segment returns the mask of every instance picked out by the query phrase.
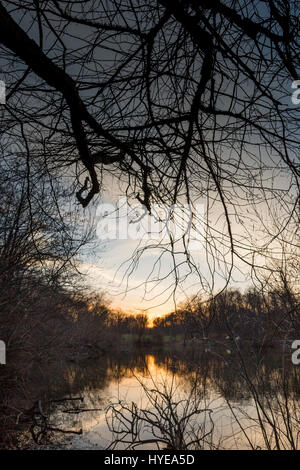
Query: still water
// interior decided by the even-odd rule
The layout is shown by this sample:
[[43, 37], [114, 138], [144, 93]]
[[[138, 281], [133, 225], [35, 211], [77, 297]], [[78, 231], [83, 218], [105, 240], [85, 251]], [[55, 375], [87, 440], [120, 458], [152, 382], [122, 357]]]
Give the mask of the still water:
[[128, 448], [143, 449], [172, 448], [203, 449], [285, 449], [298, 448], [298, 439], [300, 418], [299, 401], [300, 383], [298, 369], [292, 369], [287, 373], [280, 359], [272, 357], [257, 360], [252, 356], [246, 364], [237, 358], [225, 359], [217, 356], [184, 356], [180, 351], [170, 354], [158, 350], [154, 353], [124, 354], [117, 357], [105, 357], [96, 363], [69, 367], [64, 376], [65, 386], [68, 390], [66, 397], [81, 398], [77, 401], [64, 403], [64, 409], [59, 405], [52, 411], [51, 421], [56, 427], [77, 431], [82, 430], [82, 434], [68, 438], [66, 446], [71, 449], [124, 449]]

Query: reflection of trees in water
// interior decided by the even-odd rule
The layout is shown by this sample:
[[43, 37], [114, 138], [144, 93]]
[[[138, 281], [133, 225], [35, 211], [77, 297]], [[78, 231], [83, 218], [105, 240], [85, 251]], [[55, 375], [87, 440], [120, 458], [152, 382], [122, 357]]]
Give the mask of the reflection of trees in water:
[[147, 365], [146, 354], [140, 354], [136, 352], [123, 353], [119, 355], [111, 355], [107, 357], [107, 361], [108, 373], [112, 380], [120, 380], [124, 378], [129, 378], [133, 376], [133, 374], [147, 375], [148, 371]]
[[[225, 398], [238, 402], [244, 402], [252, 396], [246, 381], [251, 381], [260, 395], [272, 396], [285, 386], [286, 391], [290, 396], [298, 397], [300, 392], [300, 378], [297, 368], [293, 367], [287, 362], [285, 366], [285, 376], [282, 375], [282, 356], [268, 354], [256, 360], [250, 355], [244, 362], [243, 367], [238, 356], [228, 357], [222, 357], [200, 352], [187, 352], [183, 355], [176, 352], [161, 350], [157, 350], [151, 355], [153, 359], [155, 368], [176, 375], [183, 385], [194, 384], [196, 379], [199, 389], [205, 390], [209, 387], [222, 394]], [[112, 380], [132, 377], [133, 374], [147, 376], [148, 371], [146, 354], [136, 354], [132, 352], [120, 355], [110, 355], [107, 359], [106, 379], [108, 384]], [[247, 374], [246, 379], [245, 370]]]
[[[299, 449], [298, 438], [300, 431], [299, 372], [288, 363], [283, 356], [274, 355], [261, 357], [260, 361], [255, 362], [251, 356], [246, 359], [237, 355], [225, 361], [210, 355], [199, 354], [197, 361], [194, 354], [179, 358], [176, 354], [160, 351], [154, 357], [154, 363], [157, 368], [165, 371], [165, 381], [154, 383], [149, 389], [146, 384], [141, 385], [156, 405], [156, 397], [168, 382], [167, 377], [176, 378], [176, 382], [187, 397], [192, 389], [195, 393], [194, 397], [206, 403], [210, 403], [210, 392], [223, 398], [223, 404], [219, 410], [227, 415], [229, 411], [231, 418], [244, 440], [235, 440], [234, 434], [237, 432], [232, 430], [232, 435], [223, 434], [222, 424], [220, 430], [220, 443], [225, 436], [227, 440], [233, 438], [234, 445], [243, 447], [270, 449]], [[136, 403], [130, 408], [125, 403], [111, 404], [114, 417], [111, 427], [117, 434], [117, 439], [112, 445], [122, 444], [132, 446], [131, 439], [128, 430], [124, 424], [129, 414], [129, 422], [134, 424], [139, 431], [134, 439], [134, 445], [139, 445], [144, 443], [142, 431], [142, 424], [155, 430], [162, 418], [160, 407], [154, 409], [155, 419], [147, 417], [147, 408], [140, 408]], [[179, 401], [176, 393], [169, 393], [168, 398], [168, 406], [177, 409]], [[202, 437], [206, 433], [204, 428], [197, 440], [197, 448], [202, 448], [206, 445]], [[215, 447], [214, 441], [210, 440], [209, 445]], [[159, 435], [156, 442], [162, 442]]]
[[[43, 405], [43, 412], [50, 414], [56, 414], [60, 417], [60, 405], [54, 401], [64, 397], [72, 397], [83, 396], [89, 407], [99, 407], [103, 391], [114, 381], [134, 376], [133, 374], [147, 375], [147, 369], [145, 354], [138, 354], [135, 350], [130, 353], [114, 354], [103, 356], [97, 360], [80, 362], [75, 364], [63, 360], [54, 362], [44, 363], [37, 362], [30, 364], [17, 373], [21, 374], [16, 382], [13, 369], [9, 369], [1, 378], [5, 386], [0, 388], [0, 404], [1, 408], [0, 419], [0, 447], [24, 445], [23, 438], [31, 425], [33, 416], [33, 409], [36, 403], [40, 400]], [[74, 428], [76, 421], [71, 420], [71, 413], [64, 420], [64, 426]]]
[[[238, 402], [245, 402], [245, 400], [250, 400], [251, 396], [245, 375], [245, 371], [241, 364], [240, 360], [237, 356], [224, 358], [210, 354], [197, 353], [198, 355], [186, 353], [184, 356], [174, 353], [161, 351], [155, 354], [155, 363], [157, 367], [164, 369], [175, 374], [187, 383], [193, 384], [196, 378], [199, 386], [206, 389], [209, 387], [222, 394], [225, 398]], [[248, 378], [256, 387], [259, 394], [267, 394], [271, 395], [277, 392], [280, 387], [280, 383], [282, 364], [282, 358], [270, 355], [262, 357], [261, 360], [255, 362], [251, 356], [244, 360], [244, 365], [246, 369]], [[295, 368], [290, 367], [286, 377], [291, 386], [289, 388], [289, 393], [295, 393], [298, 388], [299, 391], [299, 376]]]
[[138, 377], [136, 378], [146, 399], [146, 404], [138, 404], [132, 401], [128, 403], [123, 400], [112, 400], [106, 410], [106, 422], [111, 435], [111, 442], [107, 449], [122, 449], [133, 450], [147, 447], [153, 449], [187, 450], [191, 449], [198, 450], [206, 448], [214, 448], [213, 438], [214, 424], [211, 415], [213, 411], [210, 407], [203, 399], [197, 392], [197, 381], [186, 391], [182, 389], [175, 379], [174, 374], [164, 376], [163, 381], [159, 381], [150, 374], [150, 385], [146, 383]]
[[[5, 379], [9, 386], [1, 390], [2, 413], [0, 419], [0, 439], [6, 446], [8, 437], [12, 437], [11, 443], [16, 446], [19, 433], [29, 428], [30, 410], [39, 400], [43, 405], [44, 412], [62, 417], [58, 406], [53, 401], [50, 408], [46, 405], [52, 401], [64, 397], [84, 397], [85, 401], [81, 407], [98, 408], [106, 394], [105, 389], [115, 381], [120, 381], [125, 378], [144, 377], [149, 376], [149, 369], [159, 371], [164, 375], [174, 376], [182, 391], [188, 393], [193, 387], [199, 399], [208, 395], [211, 391], [221, 396], [232, 406], [242, 407], [256, 401], [267, 410], [272, 407], [282, 414], [284, 411], [298, 416], [298, 402], [300, 391], [300, 379], [298, 369], [285, 364], [283, 369], [282, 357], [274, 355], [263, 356], [260, 361], [254, 361], [251, 355], [242, 364], [238, 356], [224, 357], [192, 351], [181, 354], [175, 351], [156, 350], [150, 356], [141, 351], [130, 351], [103, 356], [97, 360], [73, 364], [63, 361], [57, 363], [41, 364], [37, 363], [23, 371], [22, 381], [14, 382], [13, 373]], [[74, 416], [70, 412], [60, 423], [65, 422], [65, 426], [74, 427]], [[282, 410], [283, 399], [289, 404]]]

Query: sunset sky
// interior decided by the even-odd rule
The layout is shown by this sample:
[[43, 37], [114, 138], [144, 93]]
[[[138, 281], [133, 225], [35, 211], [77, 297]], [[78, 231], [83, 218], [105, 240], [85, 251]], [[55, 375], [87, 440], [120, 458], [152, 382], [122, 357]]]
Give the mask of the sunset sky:
[[[173, 297], [174, 277], [170, 272], [172, 265], [172, 256], [166, 253], [161, 257], [160, 276], [157, 269], [152, 270], [162, 252], [160, 247], [150, 247], [142, 255], [137, 266], [133, 270], [131, 264], [135, 250], [142, 246], [145, 242], [140, 240], [126, 239], [119, 239], [105, 240], [105, 231], [115, 230], [113, 225], [104, 226], [101, 221], [97, 226], [97, 235], [94, 250], [87, 253], [81, 264], [81, 270], [87, 274], [87, 284], [95, 291], [99, 290], [103, 291], [111, 302], [112, 307], [131, 313], [139, 313], [146, 310], [150, 318], [162, 315], [174, 310], [176, 303], [180, 302], [197, 293], [201, 289], [199, 277], [195, 271], [189, 274], [184, 255], [177, 255], [177, 264], [183, 263], [178, 269], [180, 280], [175, 298]], [[207, 254], [201, 242], [196, 242], [191, 252], [195, 263], [203, 275], [207, 280], [206, 289], [208, 293], [210, 284], [215, 292], [222, 288], [225, 282], [221, 272], [215, 273], [213, 285], [207, 262]], [[247, 271], [241, 260], [235, 267], [231, 284], [237, 287], [244, 288], [247, 284], [246, 279]], [[116, 202], [116, 198], [111, 198], [107, 193], [102, 200], [105, 204]], [[101, 214], [100, 203], [96, 214]], [[110, 207], [105, 205], [104, 210]], [[150, 280], [145, 285], [146, 279]]]

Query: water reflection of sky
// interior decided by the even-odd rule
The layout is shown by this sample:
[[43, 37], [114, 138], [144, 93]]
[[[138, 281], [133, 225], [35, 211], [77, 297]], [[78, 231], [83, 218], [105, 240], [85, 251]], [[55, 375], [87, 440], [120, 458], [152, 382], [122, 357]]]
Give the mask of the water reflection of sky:
[[[120, 400], [127, 403], [135, 402], [139, 408], [149, 409], [149, 401], [143, 388], [165, 390], [171, 391], [172, 401], [177, 401], [190, 399], [193, 380], [198, 379], [195, 391], [201, 407], [212, 410], [211, 417], [214, 424], [212, 438], [209, 442], [209, 447], [232, 449], [250, 448], [249, 439], [253, 447], [263, 447], [262, 437], [254, 420], [257, 416], [253, 400], [246, 390], [242, 390], [238, 385], [238, 380], [225, 375], [229, 372], [212, 370], [216, 367], [224, 367], [211, 364], [205, 372], [202, 367], [198, 371], [189, 367], [182, 361], [173, 362], [167, 357], [160, 357], [148, 354], [138, 360], [136, 365], [134, 362], [122, 364], [112, 361], [107, 366], [106, 374], [109, 379], [103, 389], [88, 389], [83, 392], [85, 408], [101, 408], [101, 411], [80, 414], [80, 424], [78, 420], [76, 425], [82, 427], [84, 435], [72, 437], [68, 446], [72, 449], [101, 449], [106, 448], [113, 442], [113, 436], [107, 425], [105, 411], [107, 405], [111, 402], [116, 403]], [[197, 421], [192, 424], [199, 427], [209, 425], [208, 415], [205, 413], [197, 415]], [[143, 438], [150, 438], [149, 431], [143, 432]], [[138, 448], [157, 448], [154, 444]], [[118, 448], [124, 448], [123, 444], [118, 444]], [[97, 368], [93, 373], [97, 374]]]

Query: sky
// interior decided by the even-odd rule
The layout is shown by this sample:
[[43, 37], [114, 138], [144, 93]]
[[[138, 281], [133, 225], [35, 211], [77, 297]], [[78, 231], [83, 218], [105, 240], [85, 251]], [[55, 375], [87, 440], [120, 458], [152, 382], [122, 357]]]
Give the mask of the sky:
[[[105, 209], [102, 205], [99, 210], [103, 210], [101, 222], [96, 231], [96, 238], [93, 249], [82, 257], [81, 262], [82, 271], [87, 273], [87, 283], [95, 290], [103, 290], [111, 301], [113, 307], [134, 313], [147, 310], [151, 317], [164, 314], [174, 309], [175, 305], [173, 296], [174, 276], [167, 276], [172, 266], [172, 256], [167, 253], [162, 254], [161, 250], [156, 246], [157, 242], [151, 241], [152, 248], [143, 253], [138, 265], [132, 265], [133, 256], [139, 246], [139, 240], [135, 240], [126, 238], [105, 240], [105, 226], [108, 219], [103, 216]], [[208, 292], [210, 287], [214, 294], [225, 285], [226, 271], [222, 263], [214, 269], [216, 273], [213, 284], [209, 268], [213, 264], [213, 260], [208, 260], [206, 248], [200, 244], [199, 248], [193, 249], [192, 254], [195, 262], [194, 271], [190, 273], [181, 253], [176, 256], [177, 271], [175, 273], [179, 279], [176, 301], [185, 300], [187, 296], [195, 294], [202, 290]], [[243, 288], [247, 285], [249, 270], [242, 260], [235, 259], [236, 267], [233, 272], [232, 285]], [[101, 195], [103, 204], [111, 204], [116, 201], [121, 193], [120, 188], [117, 182], [105, 181], [106, 191]], [[74, 50], [85, 42], [86, 32], [84, 27], [78, 28], [77, 24], [73, 34], [65, 36], [66, 43], [69, 49]], [[248, 227], [256, 244], [263, 240], [259, 227], [251, 222]], [[238, 221], [232, 215], [235, 226], [235, 233], [239, 238], [239, 242], [243, 242], [243, 230]], [[215, 209], [216, 228], [224, 229], [224, 221]], [[30, 30], [30, 36], [38, 41], [38, 26], [35, 22]], [[143, 220], [139, 223], [135, 222], [126, 225], [133, 232], [138, 226], [142, 230]], [[253, 176], [253, 181], [244, 180], [244, 184], [254, 193], [255, 180]], [[258, 157], [264, 152], [262, 148], [253, 148], [253, 155]], [[266, 155], [257, 159], [258, 164], [267, 163]], [[25, 17], [21, 23], [27, 29], [29, 19]], [[109, 52], [102, 49], [103, 59], [109, 58]], [[231, 167], [233, 154], [228, 156], [229, 171]], [[281, 186], [286, 187], [286, 180], [282, 175]], [[265, 220], [267, 217], [267, 209], [260, 206], [258, 210], [265, 211]], [[108, 232], [111, 236], [115, 227], [109, 226]], [[280, 174], [275, 177], [278, 185], [280, 178]], [[201, 273], [201, 280], [197, 274], [197, 268]], [[243, 219], [251, 221], [251, 215]], [[263, 181], [263, 186], [266, 187], [267, 181]], [[45, 41], [51, 41], [46, 35]], [[146, 278], [150, 279], [144, 286]], [[249, 161], [250, 169], [253, 162]], [[76, 76], [76, 66], [73, 71]], [[206, 205], [206, 199], [201, 202]], [[272, 177], [269, 183], [273, 184]], [[133, 218], [138, 216], [131, 214]]]
[[[166, 314], [174, 310], [179, 303], [194, 295], [204, 292], [203, 298], [211, 293], [215, 294], [227, 285], [228, 271], [221, 259], [220, 263], [215, 257], [209, 256], [203, 238], [205, 217], [204, 208], [208, 198], [199, 201], [199, 211], [196, 216], [197, 231], [192, 234], [195, 239], [190, 247], [189, 254], [193, 257], [194, 266], [191, 272], [182, 253], [176, 254], [176, 271], [171, 275], [173, 258], [163, 247], [168, 238], [163, 238], [163, 245], [159, 243], [161, 239], [157, 233], [163, 229], [161, 225], [153, 224], [153, 216], [166, 217], [167, 212], [161, 212], [156, 207], [151, 218], [145, 213], [138, 202], [124, 211], [127, 201], [117, 181], [111, 181], [95, 206], [96, 210], [96, 230], [93, 250], [88, 251], [81, 261], [82, 271], [87, 274], [87, 283], [93, 291], [103, 291], [111, 302], [111, 307], [132, 314], [147, 311], [150, 319]], [[285, 220], [279, 216], [281, 210], [277, 198], [271, 201], [253, 204], [240, 204], [236, 213], [230, 213], [232, 229], [241, 258], [236, 257], [229, 286], [243, 290], [252, 285], [249, 265], [245, 261], [251, 262], [253, 253], [256, 252], [256, 262], [266, 267], [268, 253], [273, 256], [276, 250], [281, 257], [281, 249], [276, 241], [269, 245], [265, 246], [274, 230], [274, 215], [278, 214], [279, 227]], [[211, 224], [213, 228], [212, 237], [213, 243], [217, 243], [218, 233], [226, 233], [226, 226], [222, 209], [214, 204]], [[288, 180], [279, 172], [276, 178], [276, 188], [288, 187]], [[147, 234], [146, 226], [152, 229], [151, 237], [141, 241], [141, 234]], [[178, 284], [175, 297], [173, 294], [175, 279], [174, 273], [178, 276]], [[178, 242], [176, 246], [176, 252], [182, 251], [182, 243]], [[116, 208], [118, 204], [121, 208], [116, 222]], [[139, 251], [144, 246], [149, 247], [138, 256]], [[225, 257], [229, 262], [230, 254], [228, 249]], [[222, 236], [219, 241], [219, 248], [224, 243]], [[214, 269], [214, 276], [211, 275], [210, 269]], [[262, 247], [264, 255], [258, 253]], [[279, 210], [273, 213], [274, 207]], [[132, 262], [138, 258], [138, 263]]]
[[[222, 268], [216, 269], [213, 284], [203, 240], [203, 231], [201, 225], [204, 204], [199, 203], [198, 224], [198, 230], [191, 233], [194, 239], [190, 247], [189, 254], [193, 257], [194, 267], [192, 272], [186, 262], [186, 256], [180, 251], [184, 247], [180, 241], [176, 245], [176, 272], [172, 273], [173, 259], [170, 253], [165, 251], [163, 247], [168, 240], [166, 230], [164, 239], [157, 235], [162, 226], [157, 225], [149, 215], [144, 213], [139, 203], [126, 209], [128, 214], [126, 219], [124, 212], [120, 212], [120, 219], [115, 219], [115, 210], [117, 202], [124, 209], [126, 198], [111, 197], [112, 192], [108, 191], [102, 197], [102, 201], [97, 205], [96, 226], [96, 234], [93, 250], [89, 251], [81, 261], [81, 269], [87, 276], [87, 283], [93, 291], [104, 291], [106, 296], [111, 302], [111, 307], [134, 314], [146, 311], [151, 319], [173, 311], [180, 302], [204, 290], [208, 293], [212, 288], [215, 293], [225, 286], [226, 271], [222, 273]], [[241, 261], [234, 270], [232, 282], [234, 286], [244, 288], [247, 284], [245, 267]], [[142, 235], [147, 236], [146, 220], [152, 229], [152, 236], [141, 240]], [[178, 279], [178, 286], [174, 297], [174, 292], [175, 274]], [[147, 245], [147, 250], [143, 251], [139, 258], [137, 252]], [[183, 232], [188, 226], [188, 217], [183, 226]], [[201, 272], [202, 286], [197, 268]], [[129, 235], [123, 232], [126, 227], [129, 231]], [[119, 226], [117, 220], [125, 219]], [[138, 258], [138, 262], [132, 262]], [[182, 214], [179, 209], [178, 215]]]

